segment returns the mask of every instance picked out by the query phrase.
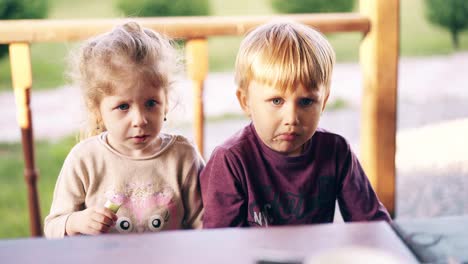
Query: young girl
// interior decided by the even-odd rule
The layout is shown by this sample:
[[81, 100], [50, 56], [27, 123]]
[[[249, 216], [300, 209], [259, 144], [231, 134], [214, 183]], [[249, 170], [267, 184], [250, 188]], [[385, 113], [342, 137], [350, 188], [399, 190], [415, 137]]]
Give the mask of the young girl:
[[202, 158], [193, 146], [184, 137], [160, 133], [168, 110], [168, 94], [173, 82], [173, 75], [176, 64], [175, 52], [169, 41], [157, 33], [145, 28], [134, 22], [129, 22], [106, 33], [93, 38], [84, 44], [77, 57], [73, 74], [74, 80], [82, 90], [89, 118], [89, 125], [84, 134], [87, 138], [83, 140], [72, 149], [66, 159], [57, 181], [50, 213], [45, 220], [45, 237], [54, 238], [79, 234], [98, 234], [110, 232], [127, 233], [201, 227], [202, 204], [198, 182], [198, 175], [204, 165]]

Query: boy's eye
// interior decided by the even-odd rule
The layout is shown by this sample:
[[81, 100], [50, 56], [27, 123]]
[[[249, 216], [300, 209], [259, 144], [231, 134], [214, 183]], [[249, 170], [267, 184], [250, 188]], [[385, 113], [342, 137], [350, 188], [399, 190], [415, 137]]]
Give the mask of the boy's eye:
[[279, 105], [284, 101], [282, 99], [278, 98], [274, 98], [273, 100], [272, 98], [272, 103], [275, 105]]
[[148, 100], [145, 104], [146, 107], [151, 108], [157, 105], [157, 102], [154, 100]]
[[124, 111], [129, 109], [129, 104], [122, 104], [117, 107], [120, 111], [121, 110]]
[[299, 103], [300, 103], [301, 106], [308, 106], [312, 104], [313, 102], [313, 100], [308, 98], [305, 98], [301, 99]]

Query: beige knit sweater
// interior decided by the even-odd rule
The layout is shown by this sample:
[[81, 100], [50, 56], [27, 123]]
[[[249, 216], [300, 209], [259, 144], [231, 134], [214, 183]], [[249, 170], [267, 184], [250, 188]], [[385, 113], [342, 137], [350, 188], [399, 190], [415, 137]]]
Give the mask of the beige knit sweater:
[[109, 231], [122, 233], [133, 232], [147, 232], [174, 229], [193, 228], [201, 228], [202, 204], [198, 179], [198, 174], [204, 166], [204, 161], [192, 144], [188, 140], [181, 136], [162, 134], [163, 144], [158, 152], [145, 158], [133, 158], [121, 155], [110, 147], [105, 141], [106, 131], [103, 134], [87, 139], [77, 144], [71, 151], [65, 161], [56, 183], [50, 214], [45, 219], [44, 233], [47, 238], [59, 238], [64, 236], [66, 221], [71, 213], [93, 206], [104, 206], [107, 200], [121, 204], [120, 208], [117, 213], [118, 219], [115, 226]]

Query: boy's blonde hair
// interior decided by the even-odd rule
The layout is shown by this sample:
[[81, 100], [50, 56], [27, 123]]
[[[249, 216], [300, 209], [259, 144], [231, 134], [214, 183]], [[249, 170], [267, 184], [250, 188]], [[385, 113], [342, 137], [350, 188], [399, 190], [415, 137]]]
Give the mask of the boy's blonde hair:
[[122, 25], [117, 26], [111, 31], [97, 36], [84, 43], [76, 54], [72, 53], [70, 59], [70, 76], [75, 85], [81, 88], [87, 112], [87, 123], [80, 135], [81, 139], [96, 135], [106, 130], [101, 118], [99, 111], [100, 104], [104, 96], [111, 95], [117, 85], [125, 85], [129, 87], [136, 82], [142, 82], [148, 85], [149, 89], [156, 87], [164, 89], [167, 94], [174, 81], [174, 77], [179, 65], [176, 52], [169, 39], [154, 31], [141, 27], [137, 22], [128, 22]]
[[335, 54], [330, 44], [322, 34], [312, 28], [302, 24], [287, 21], [289, 22], [272, 22], [258, 27], [249, 33], [242, 42], [236, 59], [235, 72], [235, 79], [238, 89], [246, 90], [252, 80], [275, 87], [282, 92], [293, 91], [297, 85], [303, 85], [308, 89], [314, 89], [323, 84], [329, 92], [332, 72], [335, 61]]

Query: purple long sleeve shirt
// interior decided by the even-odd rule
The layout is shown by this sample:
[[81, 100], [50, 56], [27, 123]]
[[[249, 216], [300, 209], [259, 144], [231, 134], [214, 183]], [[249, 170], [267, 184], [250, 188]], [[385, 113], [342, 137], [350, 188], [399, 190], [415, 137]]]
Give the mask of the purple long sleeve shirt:
[[336, 199], [344, 221], [391, 220], [389, 214], [376, 195], [357, 158], [344, 138], [338, 135], [318, 128], [301, 156], [289, 157], [272, 150], [263, 143], [255, 132], [254, 126], [250, 124], [229, 139], [222, 145], [216, 148], [201, 175], [200, 180], [205, 211], [203, 221], [204, 228], [243, 226], [291, 225], [333, 222]]

